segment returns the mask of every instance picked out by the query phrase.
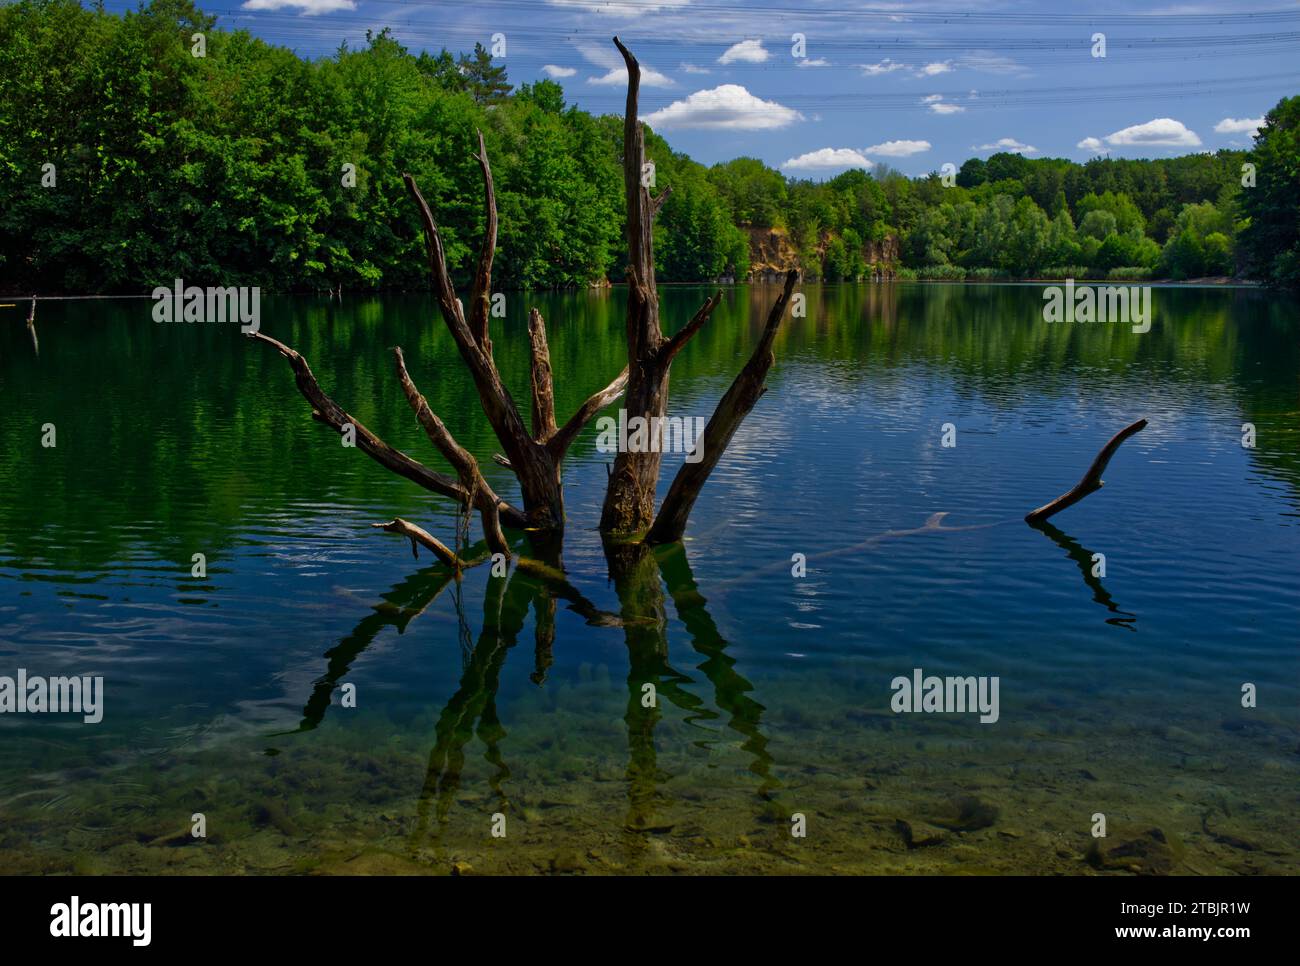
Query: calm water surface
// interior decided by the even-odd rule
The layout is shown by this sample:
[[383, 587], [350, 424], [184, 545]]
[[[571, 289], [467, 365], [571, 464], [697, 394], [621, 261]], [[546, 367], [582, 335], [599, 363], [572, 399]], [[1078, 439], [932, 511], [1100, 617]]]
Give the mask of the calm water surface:
[[[1248, 289], [1157, 288], [1149, 334], [1114, 325], [1043, 323], [1041, 286], [807, 286], [808, 318], [786, 320], [768, 388], [700, 497], [684, 547], [662, 549], [629, 582], [613, 583], [596, 530], [606, 473], [591, 427], [567, 458], [565, 567], [580, 604], [524, 573], [494, 579], [480, 566], [458, 583], [372, 524], [400, 514], [452, 542], [454, 508], [383, 469], [311, 419], [283, 359], [228, 327], [153, 324], [148, 301], [41, 303], [35, 355], [17, 308], [0, 312], [0, 673], [103, 675], [104, 722], [0, 714], [0, 872], [447, 872], [452, 871], [1295, 872], [1300, 854], [1300, 313], [1289, 299]], [[442, 470], [395, 383], [388, 346], [403, 345], [417, 385], [504, 496], [517, 501], [465, 371], [429, 297], [263, 299], [262, 329], [303, 352], [327, 391], [386, 440]], [[493, 331], [498, 364], [517, 400], [527, 400], [526, 311], [535, 303], [548, 319], [560, 420], [623, 367], [622, 290], [597, 294], [510, 296], [510, 316]], [[737, 288], [673, 367], [671, 414], [707, 417], [752, 347], [775, 290]], [[890, 681], [919, 667], [928, 673], [999, 676], [1000, 721], [982, 726], [974, 715], [892, 715]], [[1151, 421], [1110, 463], [1106, 488], [1037, 531], [1020, 518], [1073, 484], [1109, 435], [1140, 416]], [[708, 294], [703, 288], [664, 290], [665, 329], [676, 330]], [[1100, 853], [1090, 833], [1099, 811], [1109, 826]], [[207, 816], [207, 840], [188, 835], [193, 812]], [[192, 554], [206, 554], [207, 578], [191, 578]], [[807, 577], [791, 577], [794, 553], [807, 555]], [[807, 838], [790, 836], [794, 812], [806, 817]], [[1242, 708], [1243, 684], [1256, 686], [1259, 706]], [[492, 838], [492, 814], [506, 815], [506, 838]], [[40, 446], [44, 423], [56, 426], [57, 447]], [[1242, 424], [1255, 424], [1257, 447], [1242, 447]], [[643, 684], [656, 685], [657, 707], [642, 707]], [[956, 426], [956, 447], [941, 446], [944, 423]], [[682, 458], [666, 458], [661, 494]]]

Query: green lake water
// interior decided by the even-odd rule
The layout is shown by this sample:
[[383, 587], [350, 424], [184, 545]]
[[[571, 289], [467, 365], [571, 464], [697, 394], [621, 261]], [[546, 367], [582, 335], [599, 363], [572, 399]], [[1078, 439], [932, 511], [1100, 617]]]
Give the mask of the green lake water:
[[[383, 469], [312, 419], [283, 358], [229, 326], [152, 322], [149, 300], [41, 302], [34, 352], [20, 307], [0, 310], [0, 675], [102, 675], [105, 716], [95, 725], [70, 715], [0, 714], [0, 872], [416, 872], [1295, 873], [1300, 849], [1300, 313], [1287, 297], [1250, 289], [1156, 287], [1149, 333], [1113, 323], [1044, 323], [1041, 285], [806, 285], [808, 315], [784, 323], [768, 388], [702, 493], [683, 545], [660, 549], [629, 578], [613, 582], [597, 530], [608, 462], [590, 426], [565, 462], [567, 598], [529, 573], [473, 568], [459, 582], [372, 524], [400, 515], [453, 542], [456, 508]], [[454, 347], [428, 296], [262, 299], [262, 330], [301, 350], [333, 398], [390, 443], [443, 471], [393, 379], [390, 346], [403, 346], [415, 383], [504, 497], [518, 499]], [[527, 308], [547, 317], [560, 420], [625, 365], [621, 289], [601, 293], [513, 295], [493, 334], [498, 364], [517, 401], [527, 402]], [[672, 369], [670, 415], [707, 416], [749, 354], [776, 290], [736, 287]], [[890, 681], [913, 672], [998, 677], [1000, 715], [892, 713]], [[1142, 416], [1151, 421], [1110, 463], [1106, 488], [1036, 530], [1022, 515], [1071, 487], [1111, 434]], [[708, 290], [663, 289], [665, 329], [684, 325]], [[207, 577], [191, 577], [192, 554], [206, 554]], [[666, 456], [661, 496], [683, 457]], [[807, 555], [807, 576], [792, 577], [792, 554]], [[206, 838], [190, 835], [195, 813], [206, 817]]]

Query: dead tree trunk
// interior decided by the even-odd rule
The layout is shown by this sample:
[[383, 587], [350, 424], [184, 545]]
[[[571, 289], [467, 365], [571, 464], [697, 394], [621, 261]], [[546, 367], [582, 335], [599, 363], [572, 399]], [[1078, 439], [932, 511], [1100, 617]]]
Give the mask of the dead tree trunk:
[[[652, 200], [645, 182], [644, 132], [638, 120], [639, 63], [617, 37], [613, 39], [627, 65], [628, 85], [624, 123], [623, 163], [627, 217], [629, 295], [625, 322], [629, 364], [625, 406], [628, 419], [641, 417], [652, 427], [658, 427], [667, 410], [669, 372], [674, 355], [708, 318], [720, 297], [709, 300], [701, 310], [698, 325], [688, 327], [672, 340], [666, 340], [661, 330], [655, 274], [652, 231], [654, 218], [667, 192]], [[644, 532], [653, 521], [655, 492], [661, 465], [660, 447], [646, 447], [645, 451], [617, 453], [602, 509], [600, 529], [605, 534], [628, 534]]]

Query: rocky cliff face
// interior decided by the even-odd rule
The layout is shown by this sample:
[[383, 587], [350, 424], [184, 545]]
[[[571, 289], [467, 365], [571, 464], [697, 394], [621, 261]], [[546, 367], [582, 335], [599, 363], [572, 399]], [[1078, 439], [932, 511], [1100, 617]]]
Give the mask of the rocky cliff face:
[[[751, 266], [749, 281], [779, 282], [791, 268], [798, 268], [805, 279], [817, 279], [821, 272], [820, 255], [824, 253], [829, 233], [820, 239], [817, 250], [819, 258], [816, 264], [803, 265], [793, 242], [784, 228], [754, 228], [749, 228]], [[899, 259], [898, 238], [891, 236], [879, 242], [869, 241], [863, 247], [863, 259], [867, 267], [867, 278], [886, 279], [895, 277]]]

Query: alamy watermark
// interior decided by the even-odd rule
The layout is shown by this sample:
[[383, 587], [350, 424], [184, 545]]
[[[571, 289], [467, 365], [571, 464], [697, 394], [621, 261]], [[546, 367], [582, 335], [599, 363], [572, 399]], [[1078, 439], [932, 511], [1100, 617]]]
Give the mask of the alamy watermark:
[[997, 723], [1000, 714], [999, 705], [1000, 679], [996, 676], [952, 676], [944, 678], [932, 675], [924, 677], [922, 668], [914, 668], [911, 677], [899, 676], [892, 679], [890, 687], [894, 693], [890, 703], [894, 713], [967, 713], [979, 712], [981, 724]]
[[36, 676], [29, 677], [26, 668], [18, 668], [16, 677], [0, 676], [0, 713], [27, 713], [82, 714], [86, 724], [98, 724], [103, 718], [103, 678], [99, 676], [62, 676], [47, 678]]
[[1152, 315], [1151, 286], [1109, 286], [1075, 285], [1074, 279], [1067, 279], [1064, 286], [1046, 286], [1043, 292], [1044, 301], [1043, 317], [1046, 322], [1112, 322], [1131, 325], [1134, 333], [1145, 333], [1150, 330]]
[[595, 444], [599, 453], [635, 452], [683, 452], [687, 463], [699, 463], [703, 458], [703, 438], [705, 423], [704, 417], [628, 417], [626, 409], [619, 409], [617, 418], [606, 416], [597, 420], [598, 437]]
[[239, 321], [242, 333], [252, 334], [260, 330], [260, 287], [213, 287], [185, 286], [182, 279], [176, 278], [172, 288], [161, 286], [154, 289], [151, 296], [155, 301], [152, 316], [155, 322], [213, 322], [220, 323]]

